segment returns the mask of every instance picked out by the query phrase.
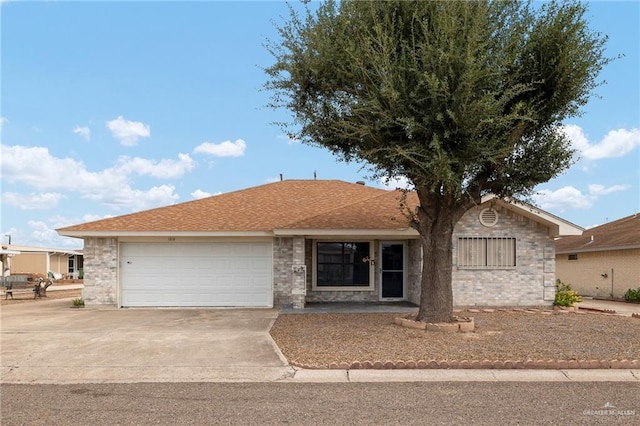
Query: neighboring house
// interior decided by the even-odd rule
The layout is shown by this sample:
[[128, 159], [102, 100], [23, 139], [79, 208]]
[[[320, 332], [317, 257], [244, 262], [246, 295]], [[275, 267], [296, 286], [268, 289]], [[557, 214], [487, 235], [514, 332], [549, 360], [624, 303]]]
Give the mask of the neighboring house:
[[625, 292], [630, 288], [640, 288], [640, 215], [636, 214], [609, 223], [586, 230], [582, 236], [565, 237], [556, 241], [556, 256], [557, 278], [566, 283], [571, 284], [572, 288], [580, 294], [585, 296], [622, 298]]
[[14, 256], [21, 253], [15, 250], [11, 250], [6, 246], [0, 246], [0, 261], [2, 264], [2, 273], [1, 275], [3, 278], [11, 274], [11, 261]]
[[50, 272], [57, 278], [78, 278], [83, 265], [83, 256], [82, 251], [51, 248], [29, 246], [13, 245], [4, 246], [19, 253], [12, 256], [10, 266], [10, 274], [21, 274], [30, 273], [46, 275]]
[[[399, 209], [400, 191], [391, 191], [335, 180], [287, 180], [183, 203], [58, 229], [58, 234], [84, 239], [85, 275], [83, 297], [88, 304], [107, 304], [125, 307], [142, 306], [290, 306], [301, 308], [310, 302], [372, 302], [404, 300], [419, 304], [422, 255], [418, 232], [408, 226], [407, 216]], [[553, 238], [562, 235], [579, 235], [583, 229], [526, 204], [505, 202], [486, 196], [486, 202], [468, 211], [455, 228], [453, 262], [454, 303], [458, 305], [527, 306], [551, 305], [555, 294], [555, 258]], [[409, 193], [406, 200], [413, 209], [418, 202], [415, 193]]]

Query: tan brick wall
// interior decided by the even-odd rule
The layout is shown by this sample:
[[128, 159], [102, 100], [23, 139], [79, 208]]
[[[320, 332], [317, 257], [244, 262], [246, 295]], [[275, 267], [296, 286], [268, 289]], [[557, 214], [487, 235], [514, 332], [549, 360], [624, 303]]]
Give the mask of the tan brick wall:
[[613, 297], [622, 298], [625, 292], [630, 288], [640, 288], [640, 249], [630, 249], [628, 250], [620, 250], [576, 253], [578, 260], [568, 260], [568, 253], [558, 254], [556, 258], [556, 274], [558, 279], [569, 284], [583, 296], [602, 297], [611, 297], [613, 284]]

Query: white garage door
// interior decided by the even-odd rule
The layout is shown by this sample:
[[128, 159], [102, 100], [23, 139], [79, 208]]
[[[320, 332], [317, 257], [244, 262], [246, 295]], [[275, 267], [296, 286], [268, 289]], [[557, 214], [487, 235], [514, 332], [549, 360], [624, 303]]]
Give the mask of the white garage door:
[[272, 248], [270, 243], [123, 243], [121, 253], [122, 306], [172, 306], [215, 307], [271, 307], [273, 302], [272, 283]]

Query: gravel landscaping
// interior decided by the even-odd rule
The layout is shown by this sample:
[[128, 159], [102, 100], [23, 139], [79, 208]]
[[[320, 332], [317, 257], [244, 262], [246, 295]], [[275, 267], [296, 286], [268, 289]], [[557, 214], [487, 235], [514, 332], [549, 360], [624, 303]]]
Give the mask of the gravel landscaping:
[[534, 368], [537, 360], [539, 368], [627, 368], [631, 365], [638, 369], [640, 357], [640, 319], [599, 313], [520, 312], [504, 311], [471, 313], [463, 311], [456, 315], [475, 317], [475, 331], [468, 333], [446, 333], [405, 328], [394, 323], [394, 318], [400, 315], [391, 313], [325, 314], [280, 314], [270, 332], [277, 345], [291, 364], [307, 368], [323, 368], [349, 365], [353, 368], [384, 368], [399, 368], [396, 361], [413, 362], [406, 367], [449, 368], [473, 363], [474, 367], [526, 367]]

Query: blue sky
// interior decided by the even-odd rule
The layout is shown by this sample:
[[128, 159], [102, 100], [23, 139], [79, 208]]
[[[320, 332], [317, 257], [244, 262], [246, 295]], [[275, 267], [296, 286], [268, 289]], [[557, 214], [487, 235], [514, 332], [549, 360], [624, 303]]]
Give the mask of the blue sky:
[[[272, 122], [289, 118], [289, 112], [268, 110], [269, 93], [261, 89], [267, 78], [262, 69], [273, 62], [263, 45], [268, 38], [278, 40], [273, 26], [287, 16], [287, 3], [262, 1], [140, 2], [29, 2], [0, 0], [1, 27], [1, 224], [2, 244], [12, 235], [12, 244], [81, 249], [81, 240], [59, 237], [55, 228], [237, 190], [278, 180], [281, 173], [285, 179], [318, 179], [365, 180], [368, 173], [357, 165], [341, 163], [326, 151], [289, 141]], [[607, 66], [600, 78], [608, 83], [598, 88], [582, 116], [564, 123], [582, 157], [567, 173], [538, 187], [537, 206], [585, 228], [640, 212], [640, 1], [600, 1], [588, 3], [591, 28], [609, 35], [608, 56], [626, 55]], [[380, 182], [368, 181], [369, 185], [383, 187]]]

